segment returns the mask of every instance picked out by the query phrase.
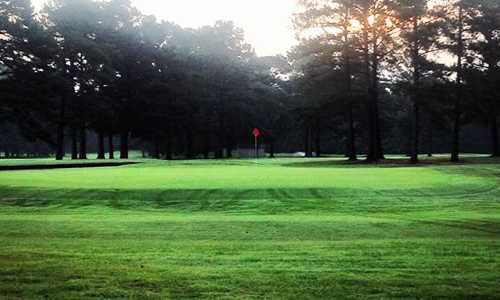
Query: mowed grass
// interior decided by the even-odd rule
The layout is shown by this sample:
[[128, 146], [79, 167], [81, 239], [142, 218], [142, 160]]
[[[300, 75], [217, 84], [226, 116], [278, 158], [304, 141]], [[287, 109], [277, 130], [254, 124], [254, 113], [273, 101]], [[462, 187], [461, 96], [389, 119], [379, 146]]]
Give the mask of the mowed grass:
[[486, 158], [469, 159], [462, 165], [452, 165], [433, 160], [420, 166], [408, 166], [396, 161], [382, 165], [348, 164], [338, 158], [317, 160], [296, 159], [171, 162], [143, 161], [139, 164], [119, 167], [0, 172], [0, 298], [4, 299], [185, 298], [250, 299], [255, 298], [322, 299], [500, 299], [500, 161]]

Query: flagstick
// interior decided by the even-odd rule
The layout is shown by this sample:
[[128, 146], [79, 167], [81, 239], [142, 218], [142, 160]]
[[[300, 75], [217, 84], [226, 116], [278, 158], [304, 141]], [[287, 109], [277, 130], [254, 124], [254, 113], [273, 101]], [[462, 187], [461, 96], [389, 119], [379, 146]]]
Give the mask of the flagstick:
[[255, 136], [255, 154], [257, 159], [259, 158], [258, 149], [258, 138], [259, 137]]
[[253, 129], [252, 133], [254, 137], [255, 147], [255, 156], [257, 160], [259, 157], [259, 155], [258, 150], [259, 152], [258, 145], [258, 139], [261, 134], [258, 128], [254, 128], [254, 131]]

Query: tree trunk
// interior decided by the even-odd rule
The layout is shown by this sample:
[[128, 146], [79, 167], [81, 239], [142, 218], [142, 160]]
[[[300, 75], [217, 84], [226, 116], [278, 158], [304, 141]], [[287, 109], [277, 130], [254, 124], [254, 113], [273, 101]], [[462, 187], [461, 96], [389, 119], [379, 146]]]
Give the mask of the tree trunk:
[[222, 159], [223, 157], [223, 149], [219, 144], [214, 154], [214, 158], [217, 159]]
[[429, 121], [428, 136], [428, 145], [427, 150], [428, 154], [427, 155], [429, 158], [433, 156], [433, 148], [434, 130], [432, 122], [433, 121]]
[[223, 143], [224, 145], [223, 138], [219, 135], [217, 138], [217, 145], [214, 154], [214, 158], [217, 159], [223, 159], [224, 157], [224, 148]]
[[312, 157], [311, 142], [311, 130], [309, 125], [307, 123], [305, 126], [304, 143], [305, 157], [308, 158]]
[[228, 137], [227, 139], [226, 150], [227, 158], [233, 158], [233, 149], [234, 151], [233, 141], [232, 137]]
[[[384, 158], [381, 134], [381, 124], [379, 110], [379, 70], [380, 60], [379, 62], [378, 39], [373, 38], [370, 42], [368, 34], [366, 32], [366, 39], [365, 43], [367, 48], [365, 55], [368, 56], [368, 62], [366, 67], [368, 74], [369, 95], [371, 104], [371, 135], [370, 144], [372, 148], [369, 152], [368, 160], [375, 162]], [[372, 52], [370, 57], [369, 48], [371, 44]], [[368, 23], [368, 20], [364, 21]]]
[[383, 159], [385, 159], [383, 145], [382, 146], [381, 125], [381, 121], [379, 111], [378, 90], [376, 93], [377, 95], [375, 99], [374, 108], [375, 106], [375, 117], [374, 115], [375, 121], [375, 127], [376, 133], [375, 131], [376, 147], [376, 155], [378, 160]]
[[128, 159], [129, 157], [129, 144], [128, 146], [129, 140], [129, 134], [127, 131], [120, 133], [120, 159]]
[[61, 100], [59, 112], [59, 118], [57, 127], [56, 140], [56, 160], [63, 160], [65, 155], [65, 145], [64, 140], [65, 124], [67, 96], [65, 91], [64, 94], [61, 98]]
[[307, 149], [309, 149], [308, 154], [307, 152], [307, 157], [313, 157], [313, 153], [312, 138], [312, 128], [313, 127], [309, 126], [307, 128]]
[[64, 124], [59, 124], [57, 130], [56, 155], [56, 160], [63, 160], [65, 155], [64, 146]]
[[419, 148], [420, 126], [420, 109], [419, 105], [420, 99], [419, 100], [420, 90], [420, 63], [419, 40], [419, 27], [418, 10], [415, 4], [414, 8], [413, 27], [412, 59], [413, 71], [413, 90], [411, 94], [413, 107], [412, 129], [412, 136], [411, 159], [410, 159], [412, 163], [418, 163], [419, 159]]
[[191, 129], [188, 129], [186, 135], [186, 144], [185, 155], [187, 159], [192, 159], [194, 158], [193, 151], [193, 133]]
[[376, 123], [375, 119], [376, 111], [374, 105], [374, 98], [375, 98], [373, 89], [374, 83], [372, 83], [373, 80], [372, 63], [370, 56], [370, 39], [368, 31], [369, 29], [368, 14], [363, 21], [363, 58], [366, 86], [367, 86], [366, 103], [367, 108], [368, 132], [367, 159], [368, 162], [377, 162], [378, 160], [376, 134]]
[[224, 158], [224, 150], [225, 140], [224, 119], [222, 115], [220, 115], [219, 118], [219, 128], [217, 134], [217, 140], [215, 152], [215, 159], [220, 159]]
[[204, 136], [203, 145], [203, 155], [204, 159], [209, 159], [210, 149], [210, 132], [206, 132]]
[[348, 137], [348, 155], [347, 155], [350, 161], [356, 161], [357, 159], [356, 143], [355, 138], [354, 114], [353, 109], [353, 104], [351, 103], [349, 104], [348, 115], [349, 130]]
[[493, 106], [490, 110], [490, 114], [491, 114], [490, 118], [490, 122], [492, 143], [492, 156], [495, 157], [500, 157], [499, 137], [498, 128], [498, 119], [496, 111]]
[[274, 140], [273, 138], [270, 139], [269, 150], [269, 154], [270, 154], [269, 158], [275, 158]]
[[170, 130], [168, 130], [168, 133], [166, 141], [165, 150], [165, 160], [171, 160], [173, 159], [172, 146], [172, 138], [170, 132]]
[[160, 145], [157, 137], [156, 136], [153, 140], [153, 149], [152, 158], [155, 159], [160, 159]]
[[104, 158], [105, 160], [105, 151], [104, 140], [104, 136], [102, 133], [98, 133], [98, 154], [97, 159], [103, 160]]
[[377, 54], [373, 54], [373, 71], [372, 69], [373, 76], [372, 81], [373, 85], [372, 92], [373, 109], [374, 117], [373, 115], [374, 121], [374, 132], [375, 146], [374, 144], [375, 149], [374, 154], [377, 160], [384, 159], [384, 153], [382, 144], [381, 129], [381, 123], [379, 109], [379, 68], [378, 70], [379, 63], [378, 59]]
[[114, 159], [114, 145], [113, 136], [111, 133], [108, 137], [108, 143], [109, 159]]
[[319, 121], [316, 127], [315, 139], [315, 143], [316, 157], [320, 158], [322, 154], [321, 151], [321, 133]]
[[86, 160], [87, 158], [87, 138], [85, 126], [80, 129], [80, 144], [79, 159]]
[[454, 108], [453, 137], [451, 160], [453, 162], [458, 162], [460, 158], [459, 156], [460, 150], [461, 117], [462, 88], [463, 70], [464, 43], [463, 38], [463, 8], [460, 2], [458, 6], [459, 12], [457, 44], [458, 46], [457, 63], [456, 96]]
[[367, 161], [370, 162], [374, 162], [378, 161], [378, 156], [376, 153], [376, 147], [375, 126], [374, 114], [375, 116], [373, 104], [371, 101], [370, 96], [368, 96], [368, 103], [367, 107], [368, 117], [368, 140]]
[[353, 3], [351, 2], [345, 6], [344, 21], [343, 31], [344, 43], [343, 49], [344, 71], [345, 71], [344, 78], [347, 89], [348, 105], [347, 114], [348, 120], [347, 120], [349, 129], [347, 141], [347, 148], [346, 157], [351, 161], [357, 160], [356, 145], [355, 138], [354, 115], [354, 107], [353, 100], [354, 102], [352, 87], [351, 55], [351, 41], [350, 37], [351, 31], [350, 25], [348, 25], [352, 18], [351, 13]]
[[420, 119], [419, 106], [416, 99], [414, 99], [413, 104], [413, 111], [412, 130], [412, 137], [411, 158], [411, 162], [414, 163], [418, 163], [419, 159], [418, 154], [419, 156], [419, 146], [420, 124]]
[[[451, 161], [454, 162], [459, 162], [460, 156], [459, 158], [460, 140], [460, 134], [461, 128], [460, 115], [457, 111], [455, 114], [455, 119], [453, 125], [453, 133], [452, 137], [453, 139], [452, 146], [452, 150]], [[454, 110], [458, 110], [457, 108]]]
[[164, 146], [165, 153], [164, 159], [167, 160], [172, 160], [173, 158], [172, 144], [173, 142], [173, 135], [172, 122], [170, 118], [169, 117], [166, 121], [166, 127], [167, 125], [166, 132], [166, 142]]
[[71, 131], [72, 146], [71, 149], [72, 157], [71, 155], [72, 160], [77, 160], [78, 158], [78, 149], [77, 132], [76, 128], [72, 128]]

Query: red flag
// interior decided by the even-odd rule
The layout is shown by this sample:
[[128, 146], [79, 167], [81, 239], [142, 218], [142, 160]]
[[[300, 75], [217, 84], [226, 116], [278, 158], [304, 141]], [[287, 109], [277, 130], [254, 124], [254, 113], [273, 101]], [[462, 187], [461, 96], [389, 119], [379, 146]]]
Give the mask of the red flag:
[[254, 128], [252, 132], [252, 133], [256, 139], [257, 138], [258, 138], [261, 134], [260, 130], [258, 128]]

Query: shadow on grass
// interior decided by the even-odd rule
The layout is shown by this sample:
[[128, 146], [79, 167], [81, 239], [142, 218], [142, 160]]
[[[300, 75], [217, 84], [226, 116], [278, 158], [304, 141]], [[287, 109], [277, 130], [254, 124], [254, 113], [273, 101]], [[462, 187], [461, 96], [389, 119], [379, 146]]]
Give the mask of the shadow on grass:
[[378, 190], [370, 189], [326, 188], [286, 189], [203, 189], [161, 190], [155, 189], [133, 190], [69, 189], [45, 189], [0, 187], [0, 206], [5, 206], [37, 209], [50, 208], [77, 209], [88, 207], [106, 207], [122, 210], [166, 210], [190, 212], [208, 211], [217, 212], [232, 212], [241, 214], [258, 212], [267, 213], [312, 212], [317, 210], [335, 212], [394, 212], [424, 210], [437, 206], [441, 207], [462, 205], [474, 205], [474, 199], [480, 197], [479, 201], [485, 200], [487, 204], [500, 196], [499, 186], [494, 183], [480, 186], [474, 185], [464, 186], [459, 189], [452, 186], [440, 188]]
[[488, 157], [471, 157], [462, 159], [460, 162], [456, 163], [450, 162], [449, 158], [443, 157], [435, 157], [437, 158], [422, 159], [417, 163], [410, 162], [409, 159], [403, 158], [390, 158], [382, 160], [376, 163], [368, 162], [366, 160], [362, 159], [354, 161], [344, 160], [333, 160], [325, 158], [325, 160], [304, 161], [283, 163], [281, 166], [286, 167], [309, 168], [354, 168], [358, 167], [367, 168], [393, 168], [416, 167], [447, 166], [457, 166], [481, 164], [500, 164], [500, 159]]
[[111, 167], [115, 167], [131, 165], [137, 164], [137, 162], [93, 162], [91, 163], [73, 163], [51, 164], [46, 164], [24, 165], [8, 165], [0, 166], [0, 171], [9, 171], [30, 170], [43, 170], [60, 169], [83, 168], [90, 168]]

